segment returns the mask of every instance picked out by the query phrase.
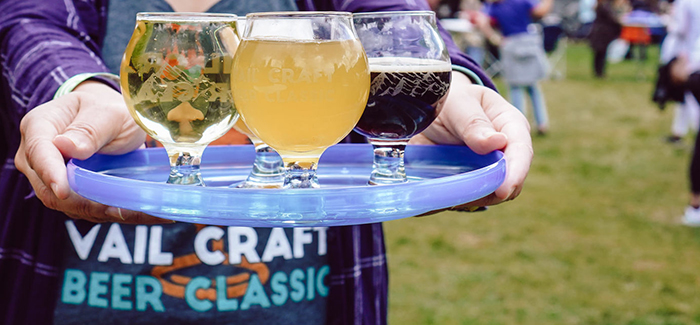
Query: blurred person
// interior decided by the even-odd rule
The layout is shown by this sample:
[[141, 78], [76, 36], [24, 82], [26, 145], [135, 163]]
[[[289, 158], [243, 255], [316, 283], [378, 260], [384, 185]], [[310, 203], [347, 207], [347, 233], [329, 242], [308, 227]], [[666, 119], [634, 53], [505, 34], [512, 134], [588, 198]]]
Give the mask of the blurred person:
[[[693, 0], [675, 0], [673, 6], [673, 24], [664, 42], [661, 53], [662, 63], [670, 63], [671, 76], [674, 82], [685, 87], [695, 98], [700, 103], [700, 2]], [[695, 144], [689, 168], [690, 188], [690, 194], [689, 203], [681, 220], [683, 224], [695, 227], [700, 226], [700, 137], [696, 133]]]
[[578, 18], [581, 25], [578, 30], [576, 34], [577, 38], [587, 38], [592, 28], [593, 22], [596, 17], [595, 9], [596, 5], [596, 0], [579, 0], [578, 14]]
[[[511, 103], [527, 116], [525, 93], [529, 95], [533, 109], [533, 114], [535, 119], [537, 134], [544, 135], [549, 131], [549, 120], [544, 95], [539, 84], [540, 80], [546, 78], [548, 70], [548, 61], [545, 53], [542, 34], [533, 24], [534, 20], [543, 18], [553, 7], [554, 0], [544, 0], [540, 2], [533, 0], [488, 0], [484, 10], [491, 19], [490, 23], [483, 21], [478, 24], [492, 43], [499, 45], [504, 78], [509, 87], [509, 94]], [[500, 32], [502, 39], [490, 26], [495, 25]]]
[[686, 92], [682, 103], [676, 103], [674, 107], [673, 118], [671, 128], [671, 133], [666, 140], [670, 143], [681, 143], [686, 135], [690, 134], [694, 134], [698, 131], [700, 123], [700, 105], [691, 92]]
[[[687, 134], [691, 132], [694, 134], [698, 131], [700, 123], [700, 106], [692, 93], [673, 85], [669, 86], [679, 88], [677, 97], [682, 97], [675, 100], [679, 102], [675, 105], [673, 113], [674, 115], [671, 127], [671, 134], [667, 137], [667, 141], [671, 143], [680, 143]], [[673, 2], [665, 4], [666, 27], [668, 32], [671, 36], [667, 37], [662, 41], [660, 49], [661, 54], [659, 60], [661, 65], [667, 65], [679, 55], [687, 55], [694, 45], [687, 40], [700, 36], [700, 34], [689, 35], [687, 31], [682, 33], [678, 33], [679, 26]], [[681, 18], [680, 22], [686, 21]], [[685, 93], [680, 95], [681, 91]]]
[[622, 26], [621, 19], [625, 2], [622, 0], [598, 0], [595, 8], [596, 17], [593, 23], [589, 37], [589, 43], [593, 51], [594, 57], [593, 61], [594, 71], [594, 75], [599, 78], [605, 78], [605, 73], [606, 61], [608, 46], [619, 37]]
[[483, 12], [483, 2], [480, 0], [463, 0], [460, 7], [459, 18], [466, 20], [473, 26], [478, 28], [475, 28], [465, 36], [466, 45], [465, 52], [480, 65], [483, 66], [485, 59], [487, 42], [484, 35], [478, 27], [480, 21], [485, 19], [485, 15]]
[[[121, 154], [142, 147], [146, 135], [131, 118], [110, 69], [116, 67], [133, 30], [136, 11], [212, 11], [242, 14], [249, 11], [322, 10], [366, 11], [428, 9], [426, 2], [404, 1], [379, 2], [358, 0], [337, 4], [333, 1], [268, 1], [242, 2], [230, 0], [191, 2], [185, 0], [151, 1], [113, 1], [1, 0], [0, 5], [0, 105], [3, 116], [3, 139], [0, 143], [0, 155], [6, 162], [0, 176], [0, 225], [0, 293], [0, 324], [95, 323], [231, 323], [238, 322], [283, 323], [386, 324], [388, 280], [382, 224], [309, 229], [224, 227], [229, 237], [241, 241], [233, 258], [241, 263], [206, 263], [193, 254], [194, 239], [203, 226], [171, 222], [136, 212], [107, 206], [81, 198], [68, 185], [65, 162], [69, 158], [85, 159], [96, 153]], [[489, 196], [454, 209], [468, 210], [511, 200], [519, 195], [533, 156], [527, 120], [495, 91], [494, 85], [468, 57], [459, 52], [443, 30], [454, 68], [450, 93], [440, 115], [429, 129], [412, 139], [413, 144], [465, 144], [480, 154], [502, 149], [508, 162], [506, 178], [502, 186]], [[249, 283], [240, 303], [226, 294], [212, 298], [210, 288], [188, 292], [188, 280], [197, 279], [208, 283], [235, 268], [248, 269], [263, 266], [269, 275], [278, 274], [276, 286], [285, 289], [270, 302], [265, 292], [272, 290], [269, 282], [264, 285], [250, 273]], [[306, 249], [288, 258], [279, 255], [268, 264], [246, 259], [262, 253], [266, 239], [274, 251], [286, 250], [280, 236], [293, 236]], [[319, 288], [299, 299], [288, 300], [290, 284], [298, 287], [307, 276], [322, 279], [305, 283]], [[52, 100], [59, 88], [73, 91]], [[157, 268], [166, 274], [160, 278], [152, 276]], [[225, 249], [205, 246], [212, 254]], [[225, 292], [234, 284], [224, 280]], [[220, 231], [219, 226], [206, 229]]]

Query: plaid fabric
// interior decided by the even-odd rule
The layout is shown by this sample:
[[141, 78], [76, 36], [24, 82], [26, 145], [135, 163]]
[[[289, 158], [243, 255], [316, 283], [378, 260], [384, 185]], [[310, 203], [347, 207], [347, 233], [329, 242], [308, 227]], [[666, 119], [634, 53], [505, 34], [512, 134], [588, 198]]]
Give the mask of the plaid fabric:
[[[0, 145], [0, 161], [5, 161], [0, 177], [0, 290], [4, 298], [0, 304], [0, 324], [51, 324], [58, 293], [63, 248], [60, 244], [68, 241], [64, 232], [59, 231], [67, 217], [61, 213], [48, 209], [35, 197], [27, 179], [15, 169], [13, 159], [20, 142], [19, 123], [26, 112], [52, 98], [57, 88], [71, 76], [87, 72], [108, 72], [102, 61], [100, 50], [104, 37], [107, 9], [107, 0], [68, 1], [58, 0], [0, 0], [0, 119], [2, 134]], [[388, 279], [382, 224], [365, 225], [330, 228], [328, 235], [328, 253], [331, 265], [328, 324], [386, 324]], [[400, 0], [373, 1], [369, 0], [298, 0], [300, 10], [329, 10], [364, 11], [429, 9], [424, 1]], [[473, 61], [459, 51], [443, 29], [453, 63], [474, 71], [490, 88], [494, 86]]]

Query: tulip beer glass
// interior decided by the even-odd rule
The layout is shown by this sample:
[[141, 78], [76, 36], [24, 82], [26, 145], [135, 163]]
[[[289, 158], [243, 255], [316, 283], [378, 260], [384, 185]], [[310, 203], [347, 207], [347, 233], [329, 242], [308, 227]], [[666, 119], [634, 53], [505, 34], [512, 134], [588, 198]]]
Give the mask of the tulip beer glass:
[[451, 79], [451, 63], [444, 43], [437, 29], [435, 14], [430, 11], [409, 11], [405, 12], [382, 12], [354, 14], [354, 24], [368, 57], [371, 76], [371, 87], [366, 109], [354, 130], [367, 137], [374, 149], [373, 169], [369, 182], [374, 185], [403, 183], [407, 181], [404, 164], [404, 150], [410, 138], [426, 129], [437, 117], [447, 95]]
[[366, 104], [370, 81], [367, 58], [353, 27], [351, 14], [342, 12], [281, 12], [247, 14], [246, 19], [247, 27], [233, 61], [232, 93], [242, 119], [253, 134], [280, 154], [285, 164], [284, 188], [315, 188], [319, 186], [316, 173], [319, 158], [326, 148], [339, 142], [351, 131], [361, 116]]
[[204, 185], [199, 168], [202, 154], [208, 144], [225, 134], [237, 120], [238, 114], [233, 102], [230, 86], [231, 62], [240, 39], [236, 33], [236, 16], [228, 14], [158, 13], [139, 13], [135, 30], [125, 52], [120, 71], [122, 91], [127, 105], [133, 118], [149, 135], [163, 144], [170, 159], [171, 172], [167, 184]]

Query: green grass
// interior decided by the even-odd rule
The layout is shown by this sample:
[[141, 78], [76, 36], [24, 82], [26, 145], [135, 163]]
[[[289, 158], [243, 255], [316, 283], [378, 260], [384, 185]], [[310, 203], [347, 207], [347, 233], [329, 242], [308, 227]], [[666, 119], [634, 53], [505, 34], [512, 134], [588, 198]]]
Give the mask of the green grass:
[[[535, 157], [523, 192], [517, 199], [480, 213], [447, 212], [429, 217], [404, 219], [385, 223], [390, 274], [390, 324], [401, 324], [700, 324], [700, 229], [687, 228], [678, 223], [688, 197], [688, 168], [693, 137], [686, 138], [684, 147], [664, 142], [670, 130], [673, 105], [661, 112], [650, 100], [658, 50], [650, 50], [651, 57], [644, 67], [635, 61], [608, 65], [608, 79], [592, 79], [592, 54], [584, 44], [569, 44], [567, 52], [567, 78], [543, 82], [551, 123], [551, 132], [545, 137], [533, 137]], [[500, 91], [507, 91], [498, 80]]]

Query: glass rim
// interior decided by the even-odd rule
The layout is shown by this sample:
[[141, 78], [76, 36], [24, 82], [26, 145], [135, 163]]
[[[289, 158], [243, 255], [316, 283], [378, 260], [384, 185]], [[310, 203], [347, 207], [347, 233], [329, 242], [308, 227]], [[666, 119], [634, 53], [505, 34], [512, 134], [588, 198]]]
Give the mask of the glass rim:
[[239, 16], [234, 14], [222, 13], [209, 13], [187, 12], [138, 12], [136, 16], [137, 21], [173, 22], [187, 22], [191, 21], [196, 22], [202, 22], [206, 21], [217, 22], [231, 22], [236, 21]]
[[435, 12], [430, 10], [409, 10], [405, 11], [384, 11], [368, 12], [364, 12], [352, 13], [353, 17], [360, 17], [360, 18], [368, 16], [382, 16], [380, 17], [387, 16], [421, 16], [428, 15], [432, 17], [436, 17]]
[[339, 17], [352, 17], [352, 13], [343, 11], [280, 11], [278, 12], [262, 12], [248, 13], [244, 18], [269, 17], [274, 17], [297, 18], [307, 18], [336, 16]]

